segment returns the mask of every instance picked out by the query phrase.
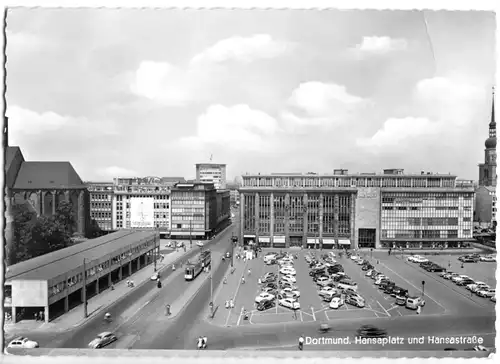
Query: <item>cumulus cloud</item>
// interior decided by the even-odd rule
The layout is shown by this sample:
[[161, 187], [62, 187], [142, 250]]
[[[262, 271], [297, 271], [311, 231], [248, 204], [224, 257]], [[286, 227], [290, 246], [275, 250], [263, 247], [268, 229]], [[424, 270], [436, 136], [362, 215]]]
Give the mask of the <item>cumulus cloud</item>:
[[288, 51], [291, 47], [290, 43], [274, 40], [269, 34], [257, 34], [250, 37], [235, 36], [219, 41], [202, 52], [192, 58], [191, 64], [198, 64], [208, 62], [220, 63], [227, 61], [236, 61], [245, 63], [249, 63], [256, 60], [274, 58], [283, 54]]
[[290, 131], [299, 131], [302, 127], [323, 125], [328, 126], [348, 121], [356, 110], [357, 110], [368, 101], [358, 96], [349, 94], [344, 86], [330, 83], [325, 83], [314, 81], [299, 84], [288, 100], [288, 105], [297, 112], [286, 110], [282, 112], [281, 116]]
[[97, 125], [99, 129], [99, 133], [106, 135], [113, 134], [117, 134], [118, 131], [115, 124], [107, 120], [93, 121], [83, 117], [75, 117], [66, 115], [62, 115], [49, 111], [40, 113], [20, 107], [16, 105], [12, 105], [7, 108], [6, 114], [9, 118], [9, 132], [14, 138], [30, 135], [41, 135], [46, 132], [57, 131], [63, 133], [71, 133], [79, 135], [81, 137], [91, 137], [94, 133]]
[[354, 49], [361, 54], [375, 54], [379, 55], [384, 54], [395, 51], [399, 51], [407, 49], [408, 45], [406, 40], [402, 39], [393, 39], [389, 37], [385, 36], [380, 37], [376, 36], [371, 36], [367, 37], [363, 37], [362, 43], [356, 45]]
[[105, 168], [104, 168], [99, 171], [102, 176], [114, 178], [125, 177], [133, 177], [139, 175], [136, 171], [124, 168], [117, 166], [110, 166]]
[[198, 146], [209, 144], [217, 144], [234, 149], [251, 150], [262, 148], [265, 140], [280, 130], [277, 122], [274, 118], [262, 111], [252, 109], [247, 105], [236, 105], [231, 107], [227, 107], [220, 105], [211, 105], [204, 114], [200, 115], [197, 120], [197, 131], [196, 135], [181, 140], [181, 143], [187, 146]]
[[421, 118], [408, 117], [404, 118], [391, 118], [385, 121], [382, 128], [375, 133], [371, 138], [361, 138], [357, 140], [357, 145], [365, 147], [377, 147], [396, 146], [403, 141], [407, 139], [435, 133], [439, 130], [436, 127], [437, 125], [427, 118]]

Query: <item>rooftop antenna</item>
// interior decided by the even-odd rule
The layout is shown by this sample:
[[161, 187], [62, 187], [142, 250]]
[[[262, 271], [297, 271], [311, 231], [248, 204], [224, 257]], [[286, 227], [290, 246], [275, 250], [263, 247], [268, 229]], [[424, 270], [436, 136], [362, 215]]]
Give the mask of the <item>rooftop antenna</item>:
[[213, 154], [211, 154], [210, 157], [210, 162], [212, 162], [213, 156]]

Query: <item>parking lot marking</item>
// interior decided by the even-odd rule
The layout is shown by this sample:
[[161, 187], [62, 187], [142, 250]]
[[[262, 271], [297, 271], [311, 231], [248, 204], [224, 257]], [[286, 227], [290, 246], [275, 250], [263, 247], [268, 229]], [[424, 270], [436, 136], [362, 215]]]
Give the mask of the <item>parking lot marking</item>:
[[[242, 306], [237, 322], [237, 326], [241, 325], [240, 324], [241, 317], [243, 312], [243, 308]], [[227, 322], [226, 323], [227, 325]]]
[[314, 314], [314, 309], [315, 308], [311, 307], [312, 315], [314, 321], [316, 321], [315, 312]]
[[[236, 291], [233, 297], [233, 300], [236, 301], [237, 295], [241, 285], [242, 279], [246, 270], [247, 264], [249, 263], [245, 263], [245, 265], [242, 271], [241, 277], [240, 277]], [[232, 308], [230, 308], [228, 314], [226, 321], [225, 326], [228, 326], [228, 322], [231, 314], [232, 312]], [[238, 320], [238, 324], [236, 325], [239, 325], [239, 320], [241, 316], [241, 313], [240, 316]], [[243, 311], [243, 306], [242, 309]]]
[[[406, 279], [390, 268], [385, 265], [384, 263], [380, 262], [381, 266], [382, 265], [395, 274], [403, 280], [412, 286], [418, 291], [422, 289], [420, 288], [419, 288], [414, 285]], [[435, 299], [427, 293], [424, 295], [428, 297], [433, 301], [445, 311], [446, 314], [447, 310], [447, 309], [437, 302], [437, 300]]]
[[390, 317], [391, 316], [389, 312], [381, 305], [379, 301], [377, 301], [378, 304], [387, 315], [388, 316]]

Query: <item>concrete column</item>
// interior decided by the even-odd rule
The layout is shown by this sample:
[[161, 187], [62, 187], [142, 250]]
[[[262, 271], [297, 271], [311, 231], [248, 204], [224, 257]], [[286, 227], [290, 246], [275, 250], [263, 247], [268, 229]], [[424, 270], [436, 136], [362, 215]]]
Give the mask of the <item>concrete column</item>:
[[44, 211], [43, 207], [44, 201], [44, 193], [41, 191], [37, 191], [37, 194], [39, 203], [37, 207], [37, 212], [40, 216], [43, 215]]
[[140, 255], [137, 259], [137, 271], [141, 270], [140, 269]]
[[111, 287], [112, 283], [112, 278], [111, 273], [108, 273], [108, 286]]
[[100, 293], [99, 278], [97, 278], [95, 282], [96, 290], [96, 295]]
[[285, 247], [288, 248], [290, 244], [289, 239], [290, 239], [289, 234], [289, 226], [290, 206], [290, 198], [289, 193], [286, 193], [285, 198], [285, 243], [286, 243]]
[[70, 202], [70, 193], [67, 189], [64, 193], [65, 199], [66, 202]]
[[120, 266], [120, 267], [118, 271], [118, 276], [120, 281], [121, 281], [123, 277], [123, 273], [122, 270], [123, 266]]
[[17, 322], [17, 316], [16, 307], [14, 306], [12, 306], [11, 309], [12, 322], [15, 323]]
[[52, 192], [52, 215], [55, 215], [56, 213], [56, 191], [52, 191], [51, 194]]
[[243, 246], [244, 236], [244, 223], [245, 219], [244, 212], [245, 199], [245, 195], [246, 194], [242, 193], [240, 195], [240, 234], [239, 245], [240, 243], [242, 247]]
[[339, 219], [339, 196], [340, 195], [336, 194], [334, 196], [334, 237], [337, 243], [338, 242], [339, 235], [338, 237], [339, 230], [339, 223], [338, 225]]
[[355, 209], [356, 195], [351, 193], [350, 198], [350, 228], [352, 245], [356, 250], [358, 247], [358, 242], [357, 235], [355, 229]]
[[323, 193], [321, 193], [319, 199], [320, 199], [319, 204], [319, 238], [320, 242], [319, 246], [321, 250], [322, 249], [323, 229], [323, 222], [324, 206], [324, 202], [323, 197], [324, 197]]
[[304, 192], [303, 201], [303, 205], [304, 209], [303, 214], [303, 235], [302, 244], [304, 248], [307, 248], [308, 218], [308, 194]]
[[48, 323], [49, 321], [49, 306], [45, 306], [44, 309], [44, 319], [45, 323]]
[[274, 193], [271, 193], [270, 200], [270, 241], [271, 247], [273, 246], [274, 238], [273, 239], [274, 231]]
[[128, 275], [131, 276], [132, 274], [132, 264], [130, 261], [128, 264]]
[[259, 240], [260, 222], [260, 194], [257, 192], [255, 195], [255, 235], [256, 235], [255, 239], [256, 239], [255, 243], [257, 244]]
[[66, 296], [64, 298], [64, 311], [67, 312], [69, 311], [69, 296], [67, 293]]

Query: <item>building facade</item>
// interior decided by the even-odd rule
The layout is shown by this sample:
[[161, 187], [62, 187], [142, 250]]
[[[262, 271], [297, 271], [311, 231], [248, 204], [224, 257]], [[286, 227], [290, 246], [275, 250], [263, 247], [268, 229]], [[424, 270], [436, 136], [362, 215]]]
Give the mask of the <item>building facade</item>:
[[300, 174], [244, 175], [240, 192], [241, 242], [257, 241], [261, 246], [284, 247], [297, 246], [330, 248], [342, 246], [357, 248], [456, 246], [472, 240], [472, 223], [474, 190], [472, 181], [457, 181], [456, 176], [422, 173], [418, 175], [405, 175], [401, 169], [385, 170], [383, 174], [348, 174], [348, 170], [335, 170], [333, 175]]
[[196, 164], [196, 181], [208, 183], [213, 183], [216, 189], [226, 189], [226, 164], [203, 163], [199, 164]]
[[111, 182], [87, 182], [87, 186], [91, 194], [93, 201], [91, 213], [94, 219], [103, 231], [114, 231], [122, 229], [146, 229], [157, 230], [162, 234], [170, 234], [170, 216], [171, 212], [170, 199], [170, 188], [179, 182], [184, 181], [183, 177], [136, 177], [132, 178], [116, 178]]
[[496, 188], [491, 186], [479, 186], [476, 190], [476, 195], [475, 204], [476, 202], [474, 220], [479, 223], [480, 226], [485, 227], [493, 227], [496, 223], [496, 213], [497, 209], [496, 204]]
[[229, 195], [229, 191], [217, 191], [213, 183], [206, 183], [195, 181], [191, 181], [183, 183], [178, 183], [172, 188], [171, 195], [172, 214], [171, 216], [172, 222], [171, 237], [184, 238], [195, 237], [198, 239], [209, 239], [226, 226], [229, 222], [230, 212]]

